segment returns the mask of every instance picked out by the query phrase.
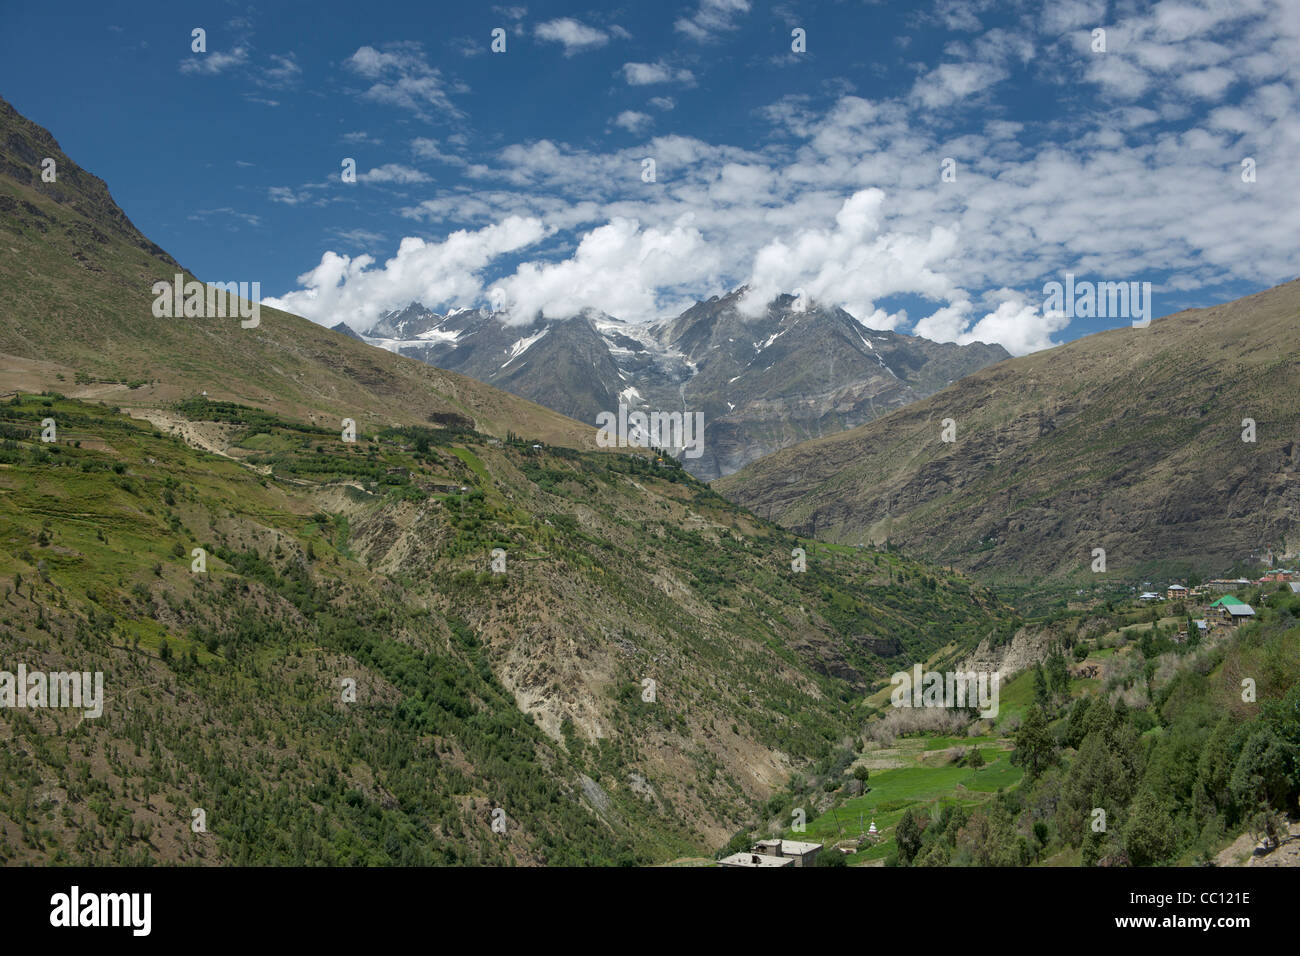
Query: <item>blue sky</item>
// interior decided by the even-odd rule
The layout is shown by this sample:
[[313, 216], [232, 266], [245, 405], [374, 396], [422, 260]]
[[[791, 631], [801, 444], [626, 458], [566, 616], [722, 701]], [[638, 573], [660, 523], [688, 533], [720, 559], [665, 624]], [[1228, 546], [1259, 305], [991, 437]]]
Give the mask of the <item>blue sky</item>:
[[[1073, 271], [1081, 280], [1152, 283], [1154, 315], [1227, 300], [1294, 277], [1300, 207], [1300, 128], [1297, 119], [1300, 7], [1295, 0], [1248, 0], [1230, 5], [1183, 0], [1149, 4], [1095, 2], [897, 4], [704, 0], [662, 5], [322, 3], [10, 5], [0, 41], [0, 94], [53, 133], [69, 156], [103, 179], [137, 226], [205, 280], [260, 281], [264, 297], [317, 321], [366, 327], [380, 311], [417, 299], [438, 310], [489, 303], [516, 320], [592, 307], [634, 322], [676, 313], [692, 301], [749, 283], [752, 307], [781, 290], [845, 307], [866, 324], [950, 340], [998, 341], [1019, 354], [1129, 321], [1044, 314], [1043, 284]], [[191, 52], [193, 28], [206, 30], [206, 53]], [[341, 163], [355, 158], [358, 182], [343, 183]], [[491, 52], [493, 29], [505, 30], [505, 53]], [[1243, 182], [1241, 161], [1255, 160], [1255, 181]], [[805, 31], [806, 50], [794, 51], [793, 30]]]

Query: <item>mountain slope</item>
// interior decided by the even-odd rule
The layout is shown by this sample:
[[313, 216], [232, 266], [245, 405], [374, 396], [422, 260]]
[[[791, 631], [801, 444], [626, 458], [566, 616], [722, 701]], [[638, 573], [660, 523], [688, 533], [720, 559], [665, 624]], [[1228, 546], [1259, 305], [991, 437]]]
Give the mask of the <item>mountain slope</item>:
[[[155, 320], [149, 286], [176, 267], [146, 246], [89, 176], [66, 178], [67, 194], [47, 195], [24, 167], [26, 154], [54, 148], [35, 127], [7, 112], [1, 145], [12, 162], [0, 182], [0, 241], [19, 251], [0, 272], [5, 380], [51, 387], [0, 403], [0, 650], [30, 672], [101, 672], [105, 683], [101, 717], [57, 707], [0, 708], [0, 863], [589, 864], [652, 862], [709, 850], [760, 816], [770, 795], [806, 769], [841, 774], [864, 716], [860, 691], [912, 660], [954, 656], [1019, 626], [1015, 611], [959, 575], [881, 552], [808, 543], [728, 503], [669, 461], [561, 446], [588, 440], [589, 428], [510, 395], [268, 309], [252, 330], [231, 319]], [[356, 441], [340, 433], [338, 416], [352, 413]], [[807, 550], [807, 570], [791, 567], [796, 546]]]
[[736, 306], [744, 289], [699, 303], [672, 320], [637, 327], [591, 309], [563, 319], [546, 319], [524, 326], [504, 324], [504, 317], [485, 310], [457, 310], [442, 316], [417, 303], [382, 316], [364, 336], [375, 345], [474, 377], [586, 422], [623, 403], [636, 410], [702, 412], [705, 425], [703, 455], [683, 461], [689, 472], [706, 480], [727, 474], [762, 456], [805, 439], [844, 430], [924, 396], [973, 371], [1009, 356], [1000, 346], [942, 344], [911, 336], [868, 330], [842, 310], [815, 305], [802, 309], [790, 295], [777, 298], [761, 316], [744, 316]]
[[[51, 396], [17, 396], [0, 407], [0, 641], [8, 670], [103, 672], [103, 718], [58, 709], [0, 710], [0, 862], [471, 863], [646, 863], [710, 850], [748, 822], [792, 774], [842, 752], [864, 718], [859, 691], [910, 661], [1016, 629], [1011, 610], [962, 579], [888, 554], [812, 547], [732, 506], [680, 470], [628, 455], [535, 448], [532, 440], [504, 442], [466, 430], [413, 426], [359, 434], [356, 442], [245, 406], [188, 399], [172, 410], [193, 425], [220, 429], [225, 442], [216, 456], [103, 407]], [[792, 573], [789, 554], [798, 543], [809, 549], [807, 572]], [[205, 810], [208, 836], [190, 831], [192, 809]], [[58, 442], [39, 440], [44, 419], [58, 422]], [[505, 809], [507, 833], [492, 831], [492, 810]], [[343, 679], [355, 680], [356, 701], [342, 699]], [[205, 569], [194, 572], [194, 548], [206, 551]], [[490, 570], [495, 548], [503, 550], [504, 571]]]
[[599, 410], [617, 406], [620, 371], [589, 313], [523, 327], [509, 325], [487, 310], [459, 310], [442, 317], [413, 302], [408, 308], [384, 315], [366, 334], [368, 342], [441, 368], [449, 368], [548, 407], [577, 420], [594, 423]]
[[[1299, 280], [1217, 307], [1177, 313], [1141, 329], [1115, 329], [982, 370], [930, 397], [855, 430], [789, 448], [719, 482], [719, 492], [792, 529], [842, 542], [890, 540], [918, 553], [1002, 580], [1086, 579], [1091, 575], [1092, 548], [1105, 548], [1109, 572], [1214, 571], [1264, 548], [1293, 554], [1300, 543], [1300, 427], [1295, 398], [1300, 390], [1300, 289]], [[945, 418], [956, 424], [956, 442], [942, 441]], [[1255, 421], [1255, 442], [1243, 441], [1244, 419]]]
[[[0, 264], [0, 353], [5, 356], [0, 388], [38, 390], [46, 386], [135, 408], [152, 408], [201, 391], [295, 416], [336, 423], [347, 417], [370, 425], [460, 420], [501, 436], [510, 427], [575, 447], [593, 447], [595, 430], [470, 379], [381, 352], [295, 316], [263, 307], [257, 328], [244, 328], [233, 318], [155, 318], [152, 285], [185, 271], [137, 230], [112, 200], [104, 183], [69, 160], [49, 134], [0, 99]], [[41, 181], [42, 158], [56, 160], [56, 182]]]
[[676, 319], [653, 329], [664, 346], [684, 356], [696, 373], [680, 391], [687, 408], [704, 411], [708, 441], [695, 473], [711, 478], [729, 474], [748, 463], [801, 440], [845, 430], [930, 394], [951, 381], [1009, 356], [1000, 346], [939, 344], [917, 337], [866, 329], [844, 310], [814, 304], [802, 309], [791, 296], [780, 296], [758, 318], [745, 317], [736, 307], [743, 289], [692, 307]]

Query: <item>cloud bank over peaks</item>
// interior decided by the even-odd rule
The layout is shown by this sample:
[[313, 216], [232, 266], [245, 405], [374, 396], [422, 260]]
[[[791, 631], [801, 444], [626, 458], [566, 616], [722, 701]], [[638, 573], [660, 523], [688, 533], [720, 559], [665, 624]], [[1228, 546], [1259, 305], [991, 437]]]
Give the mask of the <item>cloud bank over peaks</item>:
[[443, 242], [429, 242], [412, 236], [402, 239], [396, 255], [376, 270], [374, 257], [366, 255], [351, 257], [327, 250], [316, 267], [296, 279], [302, 288], [280, 297], [266, 298], [265, 304], [329, 325], [342, 320], [355, 328], [367, 328], [383, 312], [403, 307], [412, 301], [471, 304], [485, 295], [480, 273], [497, 258], [539, 242], [551, 232], [538, 218], [511, 217], [478, 230], [460, 230], [449, 234]]
[[[367, 328], [380, 314], [417, 300], [438, 308], [488, 306], [520, 325], [538, 316], [565, 317], [591, 307], [634, 323], [678, 313], [696, 300], [741, 284], [729, 268], [726, 243], [708, 238], [689, 213], [665, 226], [645, 225], [632, 217], [617, 217], [583, 234], [572, 254], [559, 260], [528, 259], [492, 282], [485, 277], [499, 261], [555, 234], [540, 218], [513, 216], [482, 229], [456, 231], [440, 243], [405, 237], [395, 256], [376, 269], [374, 257], [324, 253], [318, 266], [298, 278], [303, 288], [266, 302], [324, 324], [345, 321], [357, 328]], [[997, 341], [1017, 355], [1052, 345], [1051, 335], [1069, 324], [1063, 316], [1043, 316], [1025, 294], [1006, 288], [991, 295], [990, 311], [981, 316], [967, 293], [938, 271], [958, 250], [958, 228], [933, 225], [925, 235], [906, 234], [885, 228], [886, 193], [875, 187], [858, 191], [844, 201], [829, 227], [809, 226], [763, 244], [754, 255], [739, 308], [745, 313], [758, 316], [778, 294], [802, 293], [812, 300], [841, 306], [869, 328], [894, 329], [906, 323], [907, 313], [883, 310], [876, 302], [892, 295], [909, 294], [945, 304], [915, 324], [915, 333], [940, 341]]]

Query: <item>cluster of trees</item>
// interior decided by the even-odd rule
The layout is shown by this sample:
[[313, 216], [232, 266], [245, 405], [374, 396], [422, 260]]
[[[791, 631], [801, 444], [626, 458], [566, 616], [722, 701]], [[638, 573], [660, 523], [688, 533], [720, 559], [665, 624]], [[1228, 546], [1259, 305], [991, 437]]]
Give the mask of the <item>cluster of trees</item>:
[[1062, 725], [1050, 730], [1039, 707], [1032, 706], [1016, 738], [1015, 760], [1026, 769], [1026, 784], [973, 809], [946, 802], [935, 811], [915, 807], [904, 814], [895, 828], [898, 865], [1026, 865], [1064, 847], [1079, 848], [1082, 865], [1154, 865], [1176, 863], [1195, 851], [1208, 858], [1213, 847], [1244, 825], [1269, 842], [1284, 834], [1284, 811], [1295, 808], [1300, 766], [1300, 688], [1293, 688], [1284, 699], [1265, 704], [1259, 719], [1239, 724], [1226, 714], [1206, 727], [1203, 715], [1182, 714], [1165, 736], [1144, 742], [1133, 711], [1111, 707], [1104, 698], [1081, 698]]
[[[1298, 814], [1300, 778], [1300, 598], [1280, 590], [1260, 602], [1261, 620], [1240, 630], [1235, 645], [1205, 651], [1193, 640], [1175, 646], [1163, 631], [1146, 631], [1136, 642], [1135, 668], [1146, 681], [1135, 706], [1101, 692], [1072, 699], [1065, 655], [1057, 648], [1034, 671], [1035, 697], [1014, 734], [1013, 762], [1025, 770], [1022, 784], [975, 809], [953, 805], [910, 809], [895, 827], [899, 865], [1022, 865], [1060, 851], [1075, 851], [1084, 865], [1160, 865], [1205, 860], [1243, 828], [1265, 843], [1277, 843], [1286, 833], [1286, 816]], [[1255, 673], [1261, 688], [1258, 703], [1241, 700], [1241, 688], [1232, 684], [1238, 673]], [[1159, 684], [1152, 680], [1158, 657], [1174, 653], [1183, 664]]]

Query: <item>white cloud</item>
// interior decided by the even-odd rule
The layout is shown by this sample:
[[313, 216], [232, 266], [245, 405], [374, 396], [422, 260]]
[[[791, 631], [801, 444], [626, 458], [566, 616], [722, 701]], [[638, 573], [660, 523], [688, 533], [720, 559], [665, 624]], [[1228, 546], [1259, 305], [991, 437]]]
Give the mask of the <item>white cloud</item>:
[[456, 231], [441, 242], [433, 243], [412, 237], [402, 239], [396, 256], [386, 261], [382, 267], [374, 270], [374, 257], [365, 255], [354, 258], [327, 251], [317, 266], [297, 279], [302, 289], [263, 301], [270, 307], [282, 309], [330, 326], [341, 320], [358, 329], [368, 328], [382, 312], [402, 307], [414, 300], [471, 304], [482, 297], [483, 285], [479, 275], [493, 260], [539, 241], [549, 232], [541, 220], [512, 217], [478, 231]]
[[1023, 355], [1059, 344], [1050, 337], [1067, 327], [1070, 321], [1062, 312], [1044, 313], [1023, 294], [1003, 288], [996, 294], [1000, 301], [994, 311], [985, 314], [971, 325], [976, 310], [969, 300], [961, 299], [918, 321], [913, 330], [916, 334], [941, 342], [955, 342], [962, 345], [978, 342], [1002, 344], [1012, 355]]
[[692, 39], [702, 42], [715, 39], [717, 35], [737, 28], [739, 18], [750, 11], [751, 5], [749, 0], [701, 0], [699, 7], [693, 15], [677, 19], [674, 24], [675, 29]]
[[[518, 309], [558, 314], [592, 306], [633, 321], [672, 315], [683, 301], [751, 283], [753, 300], [800, 288], [819, 301], [844, 307], [870, 327], [908, 329], [947, 341], [997, 341], [1016, 353], [1049, 346], [1065, 327], [1064, 317], [1041, 315], [1041, 286], [1067, 271], [1098, 281], [1152, 281], [1155, 317], [1172, 311], [1171, 294], [1235, 283], [1266, 285], [1292, 278], [1300, 196], [1290, 185], [1300, 179], [1300, 97], [1285, 65], [1300, 60], [1300, 25], [1250, 6], [1207, 5], [1190, 19], [1165, 11], [1111, 12], [1107, 54], [1091, 54], [1086, 41], [1096, 5], [1059, 8], [1053, 33], [969, 32], [944, 44], [942, 66], [929, 65], [902, 95], [874, 100], [843, 94], [828, 106], [814, 93], [791, 94], [754, 113], [773, 125], [750, 149], [668, 134], [621, 149], [548, 140], [509, 142], [476, 156], [452, 136], [411, 141], [415, 158], [446, 162], [465, 155], [464, 178], [430, 190], [399, 213], [417, 222], [471, 224], [470, 237], [508, 221], [538, 223], [548, 240], [523, 266], [507, 254], [459, 266], [444, 256], [398, 254], [401, 282], [385, 267], [349, 265], [352, 290], [338, 307], [392, 308], [416, 297], [435, 308], [488, 302], [485, 285], [509, 294]], [[1001, 107], [1000, 75], [1024, 72], [1027, 82], [1071, 84], [1044, 122], [1015, 122]], [[610, 121], [638, 131], [662, 104], [653, 100]], [[277, 202], [320, 202], [323, 194], [312, 184], [277, 191]], [[976, 97], [997, 105], [953, 119], [942, 106]], [[404, 67], [377, 52], [365, 65], [389, 78]], [[919, 297], [927, 303], [914, 327], [896, 296]], [[1258, 182], [1241, 183], [1239, 162], [1246, 155], [1259, 161]], [[957, 182], [940, 181], [940, 159], [957, 159]], [[658, 182], [643, 183], [641, 160], [656, 158]], [[1185, 32], [1191, 23], [1210, 23], [1203, 33]], [[348, 195], [332, 180], [329, 195]]]
[[544, 22], [535, 27], [535, 34], [540, 40], [562, 43], [565, 56], [570, 56], [603, 46], [608, 43], [609, 35], [601, 30], [584, 24], [572, 18], [565, 17]]
[[744, 312], [757, 315], [775, 295], [799, 288], [814, 300], [838, 303], [864, 322], [877, 313], [876, 300], [900, 293], [920, 294], [932, 298], [951, 298], [957, 291], [952, 281], [931, 267], [943, 265], [958, 249], [957, 230], [941, 226], [932, 227], [926, 236], [885, 229], [885, 193], [876, 187], [856, 192], [839, 207], [832, 228], [810, 226], [799, 230], [791, 239], [772, 239], [756, 253], [748, 282], [749, 291], [739, 305]]
[[273, 202], [289, 205], [297, 205], [311, 198], [309, 194], [298, 192], [291, 187], [275, 186], [268, 188], [268, 198]]
[[1223, 67], [1212, 67], [1183, 75], [1178, 80], [1179, 87], [1196, 96], [1205, 99], [1219, 99], [1236, 78], [1236, 73]]
[[934, 109], [944, 107], [990, 87], [1007, 76], [1007, 70], [994, 64], [983, 62], [944, 63], [919, 78], [913, 88], [913, 95], [926, 108]]
[[652, 63], [627, 62], [620, 68], [627, 83], [632, 86], [637, 86], [676, 82], [687, 84], [694, 83], [694, 75], [690, 70], [673, 68], [662, 61]]
[[559, 262], [525, 262], [513, 274], [494, 283], [489, 295], [499, 297], [515, 322], [527, 322], [539, 313], [549, 317], [571, 315], [586, 307], [595, 307], [620, 317], [642, 320], [656, 316], [663, 289], [678, 290], [684, 295], [713, 279], [719, 264], [719, 250], [710, 245], [687, 217], [667, 228], [644, 228], [635, 220], [618, 218], [584, 235], [572, 257]]
[[629, 110], [620, 113], [613, 121], [614, 125], [618, 126], [634, 134], [639, 133], [649, 127], [653, 122], [653, 118], [646, 113]]
[[1086, 75], [1088, 80], [1097, 85], [1107, 94], [1124, 99], [1134, 99], [1143, 95], [1151, 85], [1153, 79], [1150, 73], [1131, 61], [1108, 53], [1096, 55], [1090, 62]]
[[283, 55], [273, 54], [267, 57], [267, 62], [256, 79], [262, 85], [277, 88], [283, 88], [293, 86], [301, 78], [302, 70], [297, 62], [296, 55], [291, 52]]
[[390, 183], [402, 185], [429, 182], [431, 177], [421, 171], [401, 164], [389, 163], [358, 174], [357, 178], [359, 182], [378, 183]]
[[466, 166], [467, 162], [460, 156], [445, 152], [436, 140], [424, 137], [419, 137], [412, 140], [410, 145], [413, 153], [419, 159], [431, 160], [454, 166]]
[[228, 52], [216, 51], [204, 54], [193, 54], [189, 57], [180, 61], [179, 68], [181, 73], [195, 75], [216, 75], [231, 69], [242, 67], [249, 61], [249, 50], [241, 45]]
[[461, 117], [461, 113], [451, 102], [441, 73], [427, 64], [420, 44], [409, 42], [388, 44], [382, 51], [370, 46], [362, 46], [344, 62], [345, 68], [363, 78], [374, 82], [361, 96], [365, 99], [405, 109], [423, 118], [428, 118], [428, 109], [453, 117]]
[[1056, 2], [1044, 5], [1042, 11], [1042, 27], [1047, 34], [1063, 34], [1067, 32], [1086, 28], [1090, 29], [1105, 26], [1106, 0], [1056, 0]]

